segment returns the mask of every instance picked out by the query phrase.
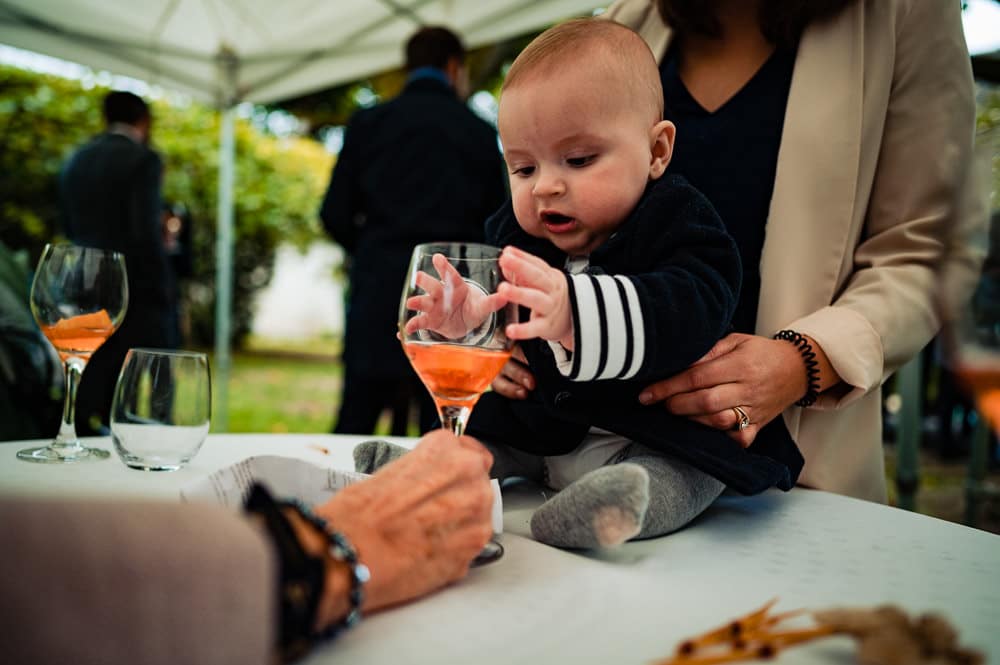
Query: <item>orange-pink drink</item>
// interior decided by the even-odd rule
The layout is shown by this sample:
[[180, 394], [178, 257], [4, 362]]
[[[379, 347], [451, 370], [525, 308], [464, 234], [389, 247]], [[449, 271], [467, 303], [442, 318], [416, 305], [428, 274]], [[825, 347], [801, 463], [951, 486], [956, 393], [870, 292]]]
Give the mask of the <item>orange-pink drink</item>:
[[64, 361], [69, 357], [80, 357], [88, 360], [96, 349], [100, 347], [116, 329], [106, 310], [102, 310], [97, 312], [85, 314], [63, 319], [52, 325], [42, 325], [41, 329], [44, 335], [48, 338]]
[[403, 347], [413, 366], [439, 406], [463, 406], [471, 409], [511, 356], [510, 350], [492, 350], [446, 343], [403, 342]]

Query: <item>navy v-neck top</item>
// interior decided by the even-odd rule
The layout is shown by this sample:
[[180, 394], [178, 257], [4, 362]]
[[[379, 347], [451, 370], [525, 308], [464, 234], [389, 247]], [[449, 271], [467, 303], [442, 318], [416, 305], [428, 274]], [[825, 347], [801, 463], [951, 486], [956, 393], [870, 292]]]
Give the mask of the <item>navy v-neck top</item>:
[[795, 58], [795, 50], [777, 49], [741, 89], [714, 112], [708, 112], [689, 93], [679, 75], [677, 49], [671, 49], [663, 59], [660, 69], [665, 101], [664, 117], [677, 126], [674, 150], [668, 171], [682, 175], [708, 198], [737, 242], [743, 266], [743, 277], [741, 293], [733, 321], [733, 331], [750, 334], [754, 333], [760, 286], [760, 260], [773, 186], [785, 112]]

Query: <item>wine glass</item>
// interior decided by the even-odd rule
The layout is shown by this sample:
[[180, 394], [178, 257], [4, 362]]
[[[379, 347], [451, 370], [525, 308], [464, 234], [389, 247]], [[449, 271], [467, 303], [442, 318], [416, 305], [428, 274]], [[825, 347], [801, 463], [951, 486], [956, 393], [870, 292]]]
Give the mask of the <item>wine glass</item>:
[[[405, 353], [435, 402], [443, 428], [462, 436], [473, 407], [510, 357], [514, 343], [505, 333], [507, 324], [518, 322], [518, 307], [499, 298], [497, 288], [504, 280], [498, 261], [501, 250], [487, 245], [468, 243], [428, 243], [414, 248], [401, 300], [399, 320], [399, 333]], [[498, 541], [490, 540], [471, 565], [481, 565], [500, 559], [504, 550]]]
[[939, 310], [942, 316], [943, 364], [957, 375], [959, 384], [974, 400], [980, 417], [970, 452], [969, 475], [966, 484], [966, 522], [975, 524], [980, 497], [991, 492], [981, 483], [986, 473], [990, 431], [1000, 436], [1000, 125], [977, 134], [970, 174], [978, 194], [968, 218], [974, 225], [956, 228], [949, 244], [949, 259], [944, 263], [939, 282]]
[[505, 334], [507, 324], [517, 322], [518, 310], [516, 304], [504, 302], [497, 294], [497, 287], [504, 279], [498, 263], [501, 250], [487, 245], [471, 243], [431, 243], [415, 246], [401, 298], [399, 328], [403, 349], [436, 404], [443, 427], [461, 436], [473, 407], [510, 357], [514, 343]]
[[64, 364], [66, 387], [62, 420], [57, 437], [47, 446], [20, 450], [16, 456], [22, 460], [40, 463], [68, 463], [105, 459], [110, 455], [107, 450], [83, 446], [75, 433], [75, 399], [81, 376], [90, 357], [120, 325], [124, 318], [128, 301], [128, 288], [124, 257], [118, 252], [70, 245], [48, 244], [43, 251], [31, 287], [30, 304], [33, 315], [42, 332], [55, 348]]

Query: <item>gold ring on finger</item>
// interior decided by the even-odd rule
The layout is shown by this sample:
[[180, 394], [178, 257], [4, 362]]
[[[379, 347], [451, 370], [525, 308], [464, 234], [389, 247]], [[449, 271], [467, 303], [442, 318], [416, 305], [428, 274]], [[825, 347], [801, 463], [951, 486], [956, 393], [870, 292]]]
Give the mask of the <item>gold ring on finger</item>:
[[751, 424], [749, 416], [743, 408], [739, 406], [733, 406], [732, 410], [736, 416], [737, 420], [732, 429], [735, 431], [741, 431], [747, 428]]

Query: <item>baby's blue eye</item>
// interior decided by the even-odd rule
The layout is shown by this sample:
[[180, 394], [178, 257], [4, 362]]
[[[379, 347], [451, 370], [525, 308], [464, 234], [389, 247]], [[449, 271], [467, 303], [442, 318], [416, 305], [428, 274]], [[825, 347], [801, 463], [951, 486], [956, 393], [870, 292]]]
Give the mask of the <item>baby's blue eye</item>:
[[587, 155], [579, 157], [571, 157], [566, 160], [568, 164], [572, 167], [577, 168], [583, 167], [591, 163], [596, 157], [596, 155]]
[[513, 174], [518, 176], [527, 177], [531, 175], [534, 171], [535, 167], [531, 166], [527, 166], [514, 169]]

